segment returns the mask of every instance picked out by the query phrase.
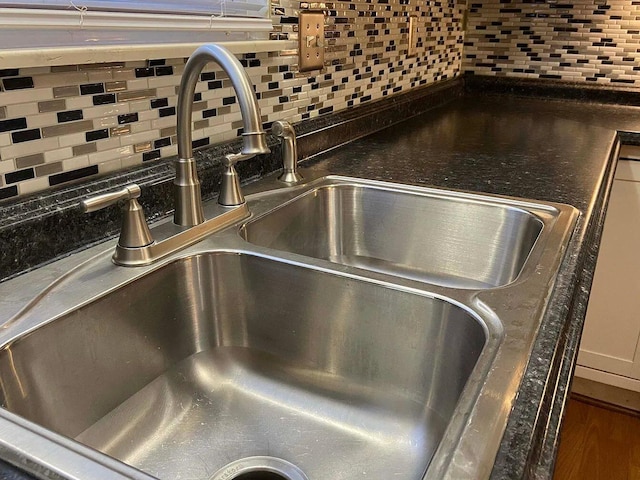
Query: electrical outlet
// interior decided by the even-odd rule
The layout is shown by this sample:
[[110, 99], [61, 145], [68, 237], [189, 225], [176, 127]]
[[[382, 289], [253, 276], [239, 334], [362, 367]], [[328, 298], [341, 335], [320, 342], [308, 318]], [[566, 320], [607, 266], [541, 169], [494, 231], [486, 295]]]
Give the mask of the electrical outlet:
[[407, 54], [410, 57], [417, 56], [418, 31], [418, 16], [410, 16], [409, 19], [408, 51]]
[[317, 70], [321, 70], [324, 65], [324, 24], [325, 18], [323, 12], [300, 12], [298, 24], [299, 26], [298, 32], [299, 38], [299, 71], [303, 72]]

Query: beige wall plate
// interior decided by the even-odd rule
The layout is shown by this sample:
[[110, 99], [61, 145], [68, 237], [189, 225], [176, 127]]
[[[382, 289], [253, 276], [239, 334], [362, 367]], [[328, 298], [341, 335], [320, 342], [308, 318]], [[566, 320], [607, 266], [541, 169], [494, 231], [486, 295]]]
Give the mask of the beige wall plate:
[[300, 12], [299, 17], [299, 70], [303, 72], [317, 70], [321, 70], [324, 65], [324, 24], [325, 18], [323, 12]]

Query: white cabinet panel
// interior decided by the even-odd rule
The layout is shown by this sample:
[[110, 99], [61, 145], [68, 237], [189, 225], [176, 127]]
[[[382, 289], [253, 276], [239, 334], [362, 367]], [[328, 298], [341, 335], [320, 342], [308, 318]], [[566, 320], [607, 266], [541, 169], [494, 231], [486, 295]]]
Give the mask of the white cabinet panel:
[[579, 365], [632, 378], [640, 378], [640, 354], [638, 347], [640, 336], [640, 162], [620, 161], [617, 168], [604, 228], [603, 236], [585, 323], [578, 360]]

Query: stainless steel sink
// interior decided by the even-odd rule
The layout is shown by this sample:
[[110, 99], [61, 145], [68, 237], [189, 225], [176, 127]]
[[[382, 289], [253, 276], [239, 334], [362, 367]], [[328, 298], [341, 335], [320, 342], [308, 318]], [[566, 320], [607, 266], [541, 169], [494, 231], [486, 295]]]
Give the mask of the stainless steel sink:
[[[113, 480], [119, 479], [262, 480], [415, 480], [488, 478], [509, 415], [578, 212], [563, 205], [330, 176], [303, 185], [272, 190], [269, 181], [259, 182], [247, 199], [253, 218], [218, 232], [156, 264], [133, 268], [117, 267], [110, 260], [112, 247], [97, 246], [0, 285], [0, 458], [23, 467], [42, 478]], [[153, 229], [154, 239], [164, 231], [161, 224]]]
[[487, 288], [505, 285], [517, 279], [543, 227], [543, 222], [534, 212], [525, 210], [516, 205], [475, 196], [383, 186], [375, 183], [354, 182], [320, 186], [304, 193], [273, 211], [247, 223], [242, 230], [243, 237], [253, 244], [343, 264], [432, 283], [460, 288]]
[[468, 310], [447, 301], [246, 254], [218, 252], [179, 259], [5, 345], [0, 354], [3, 407], [42, 426], [72, 438], [157, 477], [206, 479], [231, 461], [255, 455], [271, 456], [292, 462], [311, 479], [401, 478], [416, 479], [423, 475], [452, 418], [455, 408], [486, 342], [486, 326]]

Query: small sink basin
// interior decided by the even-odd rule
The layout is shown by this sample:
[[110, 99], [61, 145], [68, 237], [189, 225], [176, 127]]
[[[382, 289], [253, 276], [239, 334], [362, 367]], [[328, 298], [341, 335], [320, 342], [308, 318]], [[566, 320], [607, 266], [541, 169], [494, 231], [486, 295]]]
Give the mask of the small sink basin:
[[[462, 395], [475, 395], [466, 386], [487, 342], [487, 326], [467, 309], [447, 300], [247, 253], [208, 252], [176, 260], [8, 342], [0, 350], [1, 403], [4, 408], [46, 428], [76, 440], [161, 479], [210, 479], [215, 471], [236, 460], [252, 456], [273, 456], [293, 463], [312, 480], [421, 479], [446, 432]], [[284, 234], [265, 240], [282, 248], [300, 248], [307, 254], [335, 254], [366, 258], [379, 257], [403, 266], [412, 258], [425, 270], [438, 246], [428, 232], [448, 232], [447, 241], [461, 256], [464, 248], [501, 257], [500, 267], [485, 257], [481, 263], [471, 260], [474, 281], [497, 285], [515, 277], [540, 228], [535, 219], [515, 209], [493, 214], [490, 206], [462, 202], [453, 206], [430, 198], [396, 194], [386, 191], [350, 187], [317, 190], [248, 227], [251, 241], [261, 238], [268, 225], [282, 225], [287, 232], [304, 231], [304, 241], [295, 243]], [[446, 221], [452, 215], [464, 216], [485, 233], [477, 235]], [[416, 208], [437, 210], [436, 218], [423, 224], [408, 217]], [[391, 246], [384, 238], [401, 241], [403, 236], [421, 237], [420, 248], [409, 250], [406, 242]], [[324, 235], [321, 228], [336, 215], [337, 228]], [[440, 260], [436, 271], [444, 276], [453, 272]], [[372, 211], [381, 213], [383, 220], [373, 223]], [[468, 263], [459, 260], [456, 269]]]
[[486, 196], [451, 192], [445, 193], [434, 190], [379, 186], [372, 182], [366, 183], [350, 182], [316, 187], [266, 214], [246, 223], [241, 232], [244, 239], [255, 245], [407, 278], [455, 288], [480, 289], [501, 286], [511, 283], [518, 277], [543, 228], [543, 223], [538, 216], [520, 207], [517, 202], [499, 201]]

